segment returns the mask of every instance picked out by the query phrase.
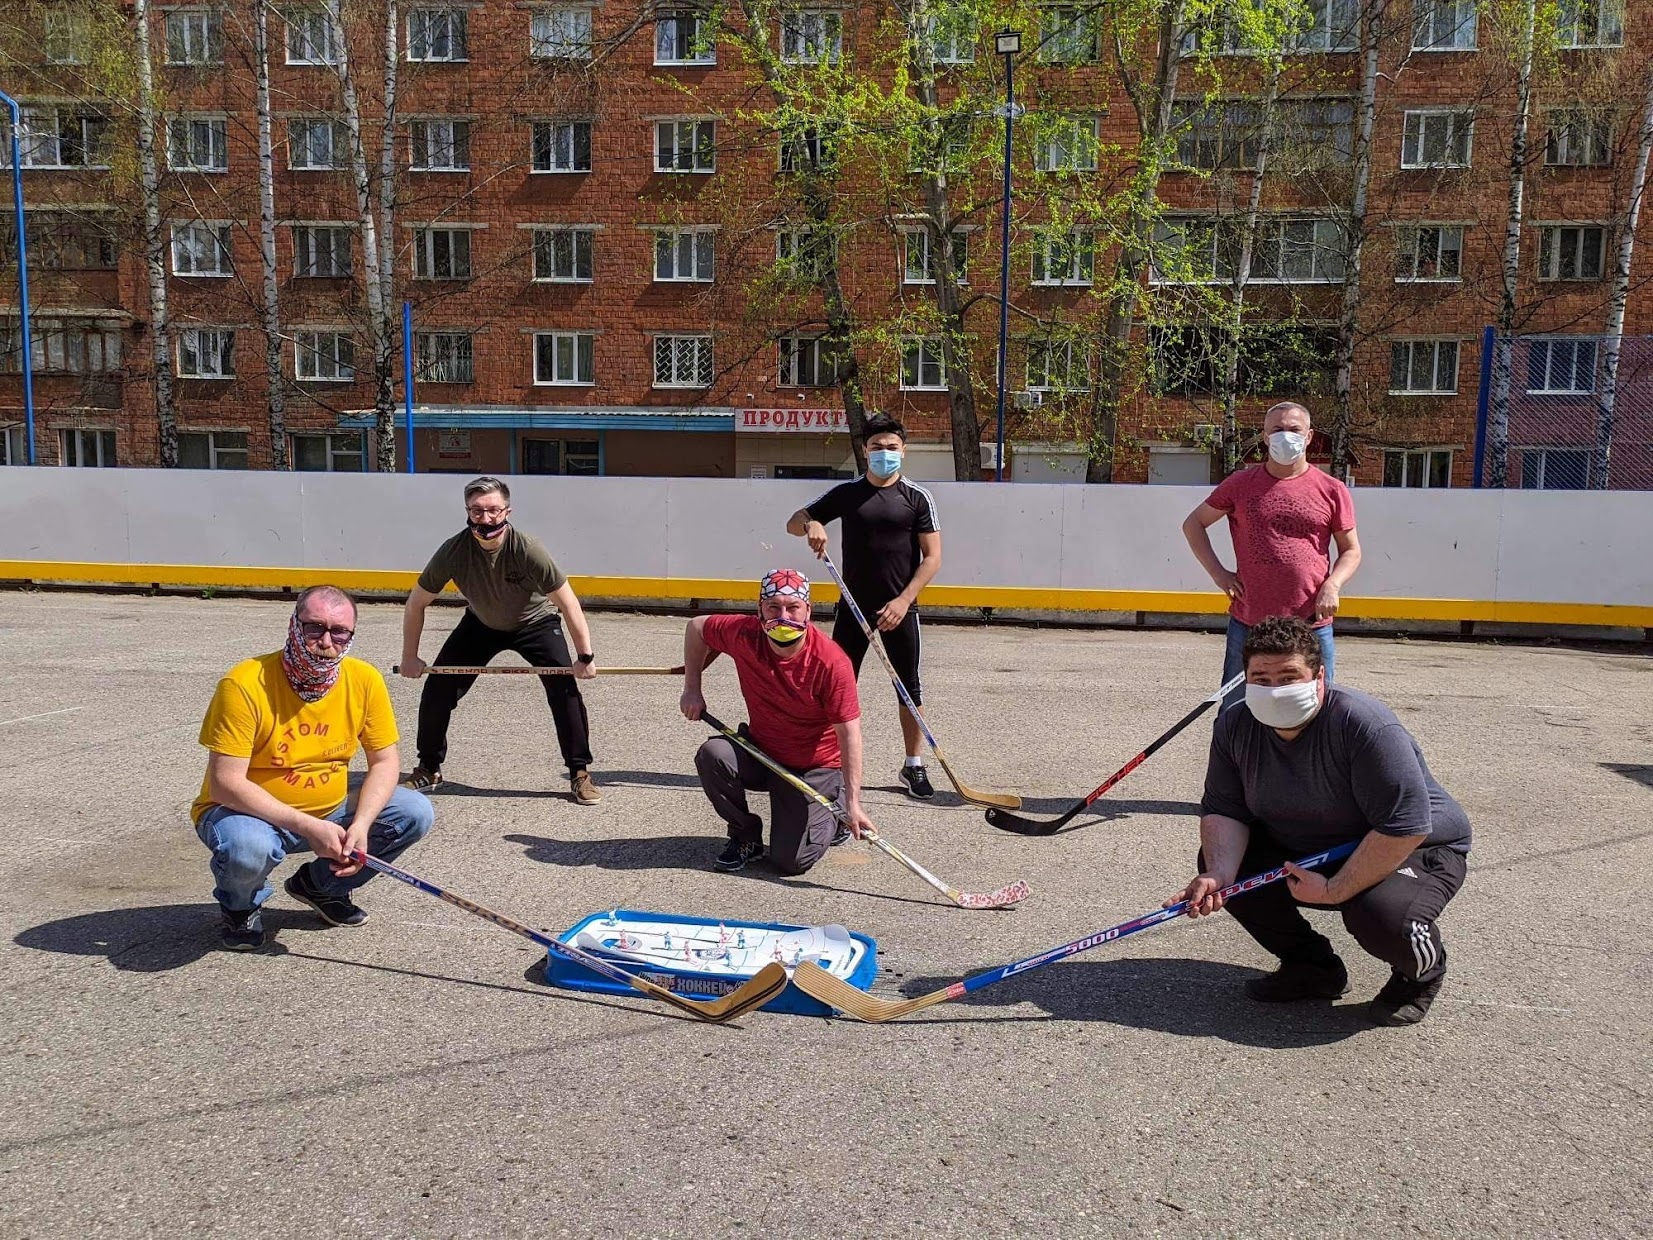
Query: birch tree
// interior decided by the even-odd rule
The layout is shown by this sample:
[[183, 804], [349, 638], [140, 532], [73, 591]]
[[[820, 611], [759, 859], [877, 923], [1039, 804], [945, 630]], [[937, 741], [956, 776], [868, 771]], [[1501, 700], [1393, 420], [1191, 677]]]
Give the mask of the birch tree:
[[264, 337], [267, 391], [267, 416], [273, 469], [282, 470], [289, 468], [285, 413], [286, 390], [282, 369], [282, 338], [276, 250], [272, 118], [269, 69], [268, 4], [261, 0], [253, 0], [253, 37], [258, 165], [259, 223], [259, 244], [261, 260], [261, 297], [258, 304], [261, 329]]

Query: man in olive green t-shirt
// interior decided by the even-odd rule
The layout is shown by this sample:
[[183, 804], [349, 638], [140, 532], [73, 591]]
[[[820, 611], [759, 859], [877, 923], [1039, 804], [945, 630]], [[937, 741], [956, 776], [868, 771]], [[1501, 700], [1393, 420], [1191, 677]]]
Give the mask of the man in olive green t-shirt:
[[[602, 798], [587, 769], [590, 762], [588, 714], [574, 678], [589, 679], [596, 674], [589, 628], [574, 590], [541, 543], [510, 525], [509, 487], [497, 478], [480, 477], [464, 487], [468, 528], [441, 544], [422, 573], [405, 606], [400, 674], [411, 679], [422, 676], [427, 666], [418, 654], [426, 609], [451, 580], [468, 602], [465, 613], [436, 656], [435, 666], [483, 666], [504, 650], [514, 650], [535, 667], [574, 667], [574, 675], [541, 676], [576, 803], [590, 805]], [[418, 764], [403, 786], [427, 791], [440, 785], [451, 712], [476, 680], [474, 675], [439, 675], [428, 679], [421, 694], [417, 736]], [[578, 657], [573, 659], [561, 628], [565, 620]]]

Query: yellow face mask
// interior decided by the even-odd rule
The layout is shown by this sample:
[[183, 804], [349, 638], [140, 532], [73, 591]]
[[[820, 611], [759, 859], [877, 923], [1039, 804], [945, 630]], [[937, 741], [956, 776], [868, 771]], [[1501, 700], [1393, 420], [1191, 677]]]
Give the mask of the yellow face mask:
[[765, 627], [766, 636], [777, 646], [784, 648], [794, 645], [806, 635], [806, 628], [793, 625], [784, 620], [776, 620]]

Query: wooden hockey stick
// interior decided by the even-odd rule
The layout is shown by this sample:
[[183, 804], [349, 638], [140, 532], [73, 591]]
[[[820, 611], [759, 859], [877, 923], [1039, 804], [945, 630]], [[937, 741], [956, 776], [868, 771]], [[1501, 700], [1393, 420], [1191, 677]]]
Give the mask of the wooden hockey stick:
[[[461, 675], [537, 675], [541, 676], [574, 675], [577, 669], [570, 667], [545, 667], [506, 665], [498, 666], [427, 666], [422, 675], [446, 674]], [[614, 667], [598, 666], [597, 676], [624, 675], [683, 675], [685, 670], [682, 665], [672, 667]], [[392, 665], [392, 674], [400, 674], [398, 665]]]
[[866, 636], [886, 670], [904, 707], [916, 723], [947, 777], [964, 800], [981, 805], [1011, 810], [1021, 808], [1021, 798], [1011, 794], [978, 791], [963, 783], [955, 773], [885, 650], [880, 633], [869, 624], [832, 559], [824, 551], [821, 557], [837, 585], [841, 596]]
[[629, 985], [648, 997], [657, 999], [696, 1019], [720, 1025], [762, 1005], [781, 993], [789, 982], [786, 969], [777, 962], [769, 962], [749, 980], [725, 996], [709, 1000], [688, 999], [632, 973], [600, 957], [545, 934], [358, 850], [351, 853], [352, 859], [525, 938], [613, 981]]
[[[1029, 958], [975, 975], [914, 999], [894, 1001], [874, 997], [846, 983], [810, 962], [801, 962], [794, 972], [793, 981], [806, 993], [858, 1019], [876, 1023], [896, 1019], [964, 995], [1174, 919], [1186, 913], [1189, 903], [1184, 900]], [[1279, 880], [1287, 873], [1283, 866], [1226, 886], [1218, 894], [1226, 900]], [[1298, 861], [1299, 868], [1311, 868], [1344, 858], [1353, 852], [1357, 844], [1351, 842]]]
[[[877, 831], [862, 832], [862, 837], [941, 893], [959, 907], [970, 909], [988, 909], [1008, 907], [1026, 898], [1031, 893], [1028, 884], [1020, 880], [991, 893], [964, 892], [944, 882], [883, 838]], [[747, 738], [729, 727], [708, 712], [702, 711], [700, 719], [755, 757], [762, 764], [810, 798], [828, 809], [839, 822], [847, 824], [847, 815], [837, 804], [771, 758]]]

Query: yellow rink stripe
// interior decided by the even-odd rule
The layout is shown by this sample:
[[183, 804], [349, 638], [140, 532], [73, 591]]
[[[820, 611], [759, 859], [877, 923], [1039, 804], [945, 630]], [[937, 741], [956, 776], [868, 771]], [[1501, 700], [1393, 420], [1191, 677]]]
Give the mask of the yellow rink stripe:
[[[406, 592], [417, 582], [417, 571], [0, 560], [0, 580], [97, 584], [222, 587], [236, 589], [296, 589], [323, 581], [354, 591]], [[1350, 618], [1397, 620], [1472, 621], [1582, 626], [1653, 627], [1653, 607], [1586, 603], [1427, 598], [1345, 597], [1340, 615]], [[1023, 612], [1056, 611], [1218, 615], [1226, 610], [1226, 600], [1215, 592], [1146, 591], [990, 586], [931, 585], [922, 597], [928, 606]], [[573, 576], [575, 590], [586, 597], [686, 602], [697, 599], [741, 599], [755, 595], [755, 582], [739, 579]], [[812, 588], [817, 601], [836, 602], [837, 590], [829, 583], [817, 583]]]

